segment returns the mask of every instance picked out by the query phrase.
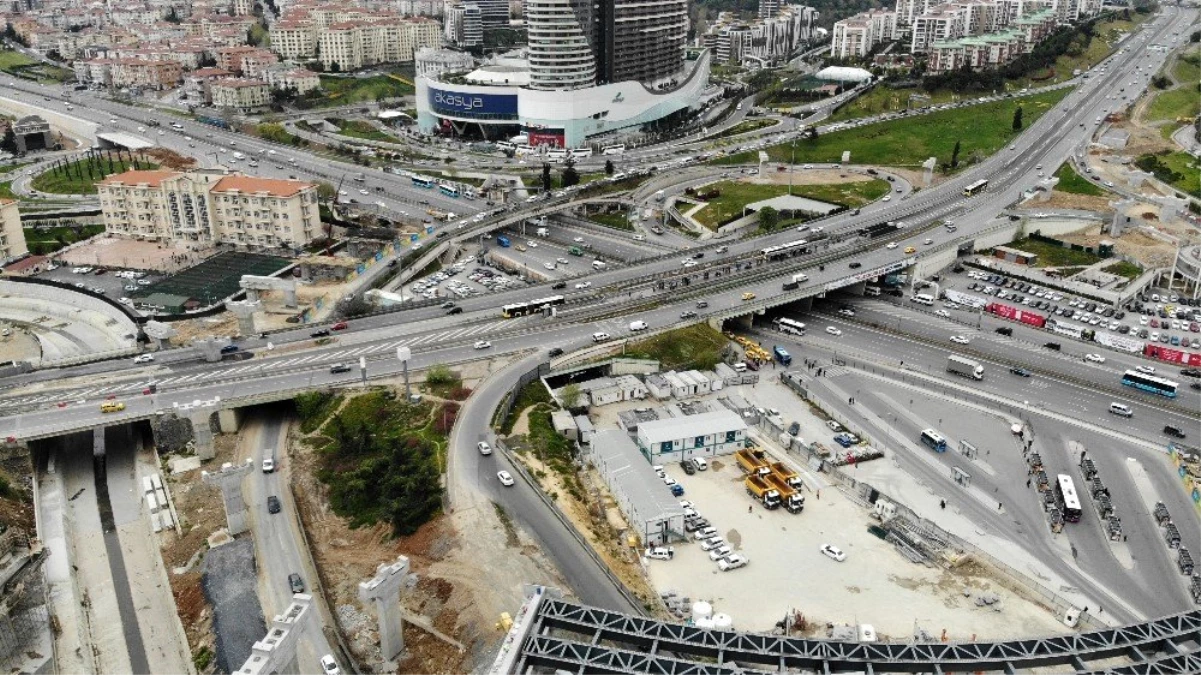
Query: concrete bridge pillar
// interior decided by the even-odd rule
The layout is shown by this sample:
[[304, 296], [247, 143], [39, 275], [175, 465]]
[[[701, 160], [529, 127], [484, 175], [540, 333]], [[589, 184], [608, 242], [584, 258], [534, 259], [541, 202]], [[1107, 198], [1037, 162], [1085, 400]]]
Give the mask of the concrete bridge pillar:
[[391, 565], [379, 564], [375, 577], [359, 584], [359, 599], [365, 604], [370, 602], [374, 604], [378, 618], [382, 658], [389, 661], [394, 660], [404, 650], [403, 627], [400, 602], [400, 592], [406, 581], [410, 568], [408, 557], [402, 555]]
[[255, 313], [262, 310], [262, 303], [257, 301], [247, 300], [226, 303], [226, 307], [233, 313], [238, 320], [239, 330], [240, 334], [244, 336], [251, 336], [257, 334], [254, 318]]
[[237, 672], [243, 675], [269, 675], [275, 673], [312, 672], [318, 667], [310, 664], [305, 668], [299, 668], [296, 662], [297, 645], [301, 636], [305, 633], [312, 614], [311, 608], [312, 596], [308, 594], [295, 594], [291, 603], [283, 614], [275, 616], [271, 622], [265, 637], [253, 644], [251, 654], [243, 665]]
[[214, 472], [202, 471], [202, 479], [205, 483], [218, 486], [222, 493], [223, 503], [227, 518], [227, 528], [231, 537], [248, 530], [247, 510], [242, 491], [242, 480], [244, 476], [254, 470], [253, 459], [247, 459], [246, 463], [239, 466], [231, 463], [225, 463], [219, 471]]
[[213, 435], [210, 423], [212, 412], [211, 408], [206, 410], [194, 412], [187, 416], [192, 425], [194, 451], [203, 462], [215, 458], [215, 446], [213, 440]]
[[218, 422], [221, 433], [235, 433], [239, 430], [241, 414], [238, 409], [222, 409], [218, 411]]
[[106, 454], [105, 435], [105, 427], [101, 426], [93, 429], [93, 453], [94, 457], [101, 457]]

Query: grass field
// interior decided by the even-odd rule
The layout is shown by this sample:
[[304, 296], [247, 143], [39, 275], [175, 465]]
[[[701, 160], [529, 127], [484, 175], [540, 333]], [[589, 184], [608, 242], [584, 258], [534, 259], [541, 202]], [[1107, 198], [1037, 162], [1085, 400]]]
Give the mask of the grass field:
[[391, 135], [381, 131], [368, 122], [360, 120], [338, 120], [335, 122], [339, 127], [339, 134], [348, 137], [374, 141], [399, 143], [399, 139]]
[[1098, 262], [1102, 259], [1096, 255], [1081, 251], [1074, 251], [1070, 249], [1039, 241], [1024, 238], [1014, 241], [1007, 246], [1038, 255], [1036, 267], [1087, 266]]
[[1174, 152], [1160, 158], [1160, 161], [1182, 176], [1181, 179], [1172, 183], [1174, 187], [1195, 197], [1201, 197], [1201, 161], [1184, 152]]
[[1124, 261], [1120, 261], [1105, 267], [1103, 271], [1133, 280], [1142, 274], [1143, 271], [1141, 267], [1135, 264]]
[[1054, 175], [1060, 180], [1055, 189], [1061, 192], [1093, 196], [1100, 196], [1105, 193], [1102, 189], [1089, 182], [1082, 177], [1068, 164], [1064, 164], [1060, 168]]
[[7, 71], [14, 67], [26, 66], [34, 64], [36, 62], [17, 51], [9, 50], [0, 50], [0, 70]]
[[624, 355], [628, 358], [658, 359], [662, 370], [710, 370], [721, 361], [721, 352], [729, 340], [725, 336], [707, 324], [702, 323], [672, 331], [628, 345]]
[[589, 220], [611, 228], [628, 231], [632, 231], [633, 227], [630, 223], [628, 217], [623, 213], [600, 213], [587, 216]]
[[775, 126], [779, 124], [778, 120], [770, 119], [749, 119], [741, 122], [717, 135], [710, 138], [712, 140], [730, 137], [769, 127]]
[[1201, 48], [1194, 48], [1182, 54], [1177, 60], [1173, 72], [1173, 76], [1177, 82], [1186, 83], [1194, 83], [1201, 82]]
[[45, 229], [28, 227], [24, 229], [24, 235], [29, 249], [40, 254], [56, 251], [69, 244], [89, 238], [104, 231], [104, 225], [87, 225], [80, 228], [60, 227]]
[[30, 185], [33, 190], [55, 194], [97, 194], [95, 183], [111, 173], [120, 173], [133, 168], [143, 170], [159, 168], [157, 164], [138, 159], [135, 166], [122, 160], [109, 161], [102, 159], [89, 163], [88, 159], [72, 162], [56, 170], [52, 170], [39, 174], [33, 178]]
[[17, 196], [12, 192], [11, 185], [11, 181], [7, 181], [0, 184], [0, 198], [17, 199]]
[[336, 106], [362, 102], [371, 102], [385, 98], [394, 98], [412, 94], [415, 90], [412, 86], [386, 75], [381, 75], [365, 78], [339, 77], [324, 75], [320, 77], [322, 87], [326, 93], [325, 100], [318, 104], [322, 106]]
[[[961, 142], [960, 169], [971, 164], [966, 161], [976, 151], [988, 156], [1006, 146], [1018, 134], [1011, 129], [1014, 111], [1019, 104], [1023, 107], [1024, 128], [1030, 126], [1045, 112], [1071, 91], [1066, 89], [960, 109], [941, 111], [922, 116], [885, 122], [866, 127], [825, 134], [812, 141], [796, 141], [796, 162], [841, 162], [842, 151], [850, 151], [852, 163], [892, 166], [918, 166], [930, 156], [937, 157], [940, 163], [949, 161], [956, 140]], [[713, 160], [714, 164], [741, 164], [758, 162], [757, 152], [749, 151]], [[790, 144], [781, 144], [767, 148], [771, 161], [788, 162], [790, 155]]]
[[[694, 218], [704, 226], [713, 229], [742, 215], [745, 205], [767, 199], [788, 194], [788, 185], [762, 184], [723, 181], [709, 187], [722, 191], [720, 195], [694, 214]], [[793, 185], [792, 194], [829, 203], [836, 203], [851, 207], [859, 206], [889, 193], [889, 183], [882, 180], [867, 181], [826, 185]]]
[[1201, 110], [1201, 97], [1194, 82], [1193, 86], [1182, 86], [1158, 93], [1148, 107], [1144, 116], [1147, 121], [1166, 121], [1173, 122], [1180, 117], [1195, 117]]

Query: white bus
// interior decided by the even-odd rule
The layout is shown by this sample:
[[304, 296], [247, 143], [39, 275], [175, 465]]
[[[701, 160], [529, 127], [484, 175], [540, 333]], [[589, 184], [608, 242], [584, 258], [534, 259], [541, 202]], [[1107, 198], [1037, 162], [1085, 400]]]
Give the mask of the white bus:
[[606, 146], [602, 148], [602, 155], [619, 155], [624, 153], [627, 147], [623, 144], [618, 145], [610, 146]]
[[505, 141], [500, 141], [495, 144], [499, 149], [512, 151], [516, 149], [516, 144], [511, 142]]
[[593, 155], [593, 150], [590, 148], [578, 148], [570, 151], [571, 157], [575, 159], [579, 159], [588, 158]]
[[773, 320], [773, 324], [776, 329], [787, 334], [796, 335], [804, 335], [806, 330], [806, 324], [784, 317], [779, 317]]
[[1056, 495], [1062, 505], [1064, 520], [1068, 522], [1079, 522], [1082, 513], [1080, 501], [1075, 489], [1074, 484], [1070, 476], [1063, 474], [1057, 474]]
[[552, 149], [547, 152], [547, 158], [553, 160], [562, 160], [567, 158], [569, 153], [566, 149]]
[[912, 296], [911, 301], [922, 305], [933, 306], [934, 302], [933, 296], [919, 293]]
[[965, 187], [962, 194], [966, 197], [971, 197], [985, 190], [988, 185], [988, 181], [983, 179], [974, 182]]

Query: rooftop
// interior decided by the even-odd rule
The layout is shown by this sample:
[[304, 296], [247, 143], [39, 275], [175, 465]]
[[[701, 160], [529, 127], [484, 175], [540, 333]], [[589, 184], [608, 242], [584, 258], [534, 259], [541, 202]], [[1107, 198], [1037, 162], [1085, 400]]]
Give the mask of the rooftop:
[[160, 170], [133, 170], [105, 177], [99, 184], [104, 185], [120, 184], [127, 185], [139, 185], [144, 184], [150, 187], [159, 187], [163, 181], [179, 176], [180, 172]]
[[291, 197], [306, 189], [316, 187], [311, 183], [290, 180], [262, 178], [238, 175], [231, 175], [223, 178], [217, 182], [211, 191], [219, 192], [264, 193], [278, 197]]
[[639, 426], [639, 435], [645, 437], [649, 443], [654, 443], [682, 438], [709, 435], [734, 430], [746, 430], [746, 425], [740, 416], [729, 410], [718, 410], [716, 411], [683, 417], [643, 422]]

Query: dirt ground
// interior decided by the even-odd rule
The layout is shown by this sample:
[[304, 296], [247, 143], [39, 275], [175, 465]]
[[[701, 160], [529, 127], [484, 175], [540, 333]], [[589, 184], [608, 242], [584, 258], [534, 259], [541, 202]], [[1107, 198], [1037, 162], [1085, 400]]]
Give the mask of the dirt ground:
[[173, 345], [180, 346], [190, 344], [193, 340], [204, 337], [227, 336], [233, 336], [239, 334], [237, 318], [229, 311], [212, 317], [175, 322], [170, 325], [177, 330], [177, 334], [168, 341]]
[[[162, 547], [161, 551], [179, 613], [188, 641], [189, 650], [194, 655], [202, 649], [214, 651], [215, 635], [212, 629], [212, 609], [205, 598], [201, 584], [200, 562], [208, 547], [207, 540], [211, 534], [225, 527], [225, 517], [219, 489], [201, 482], [200, 469], [177, 475], [164, 474], [169, 484], [183, 532], [183, 537], [168, 532], [161, 535]], [[221, 435], [215, 437], [216, 457], [208, 464], [217, 466], [234, 459], [237, 442], [236, 436]]]
[[0, 474], [8, 484], [12, 492], [12, 496], [0, 498], [0, 524], [10, 527], [18, 528], [31, 535], [35, 536], [35, 516], [30, 488], [32, 484], [32, 468], [29, 455], [22, 455], [0, 462]]
[[789, 184], [790, 172], [793, 185], [806, 185], [813, 184], [820, 185], [844, 183], [863, 182], [875, 179], [873, 176], [831, 169], [812, 169], [789, 172], [771, 171], [762, 176], [748, 178], [745, 182], [762, 184], [769, 183], [783, 185]]
[[1058, 209], [1083, 210], [1109, 214], [1114, 212], [1109, 199], [1102, 196], [1082, 195], [1057, 191], [1053, 191], [1047, 200], [1037, 202], [1030, 208], [1049, 209]]
[[[1171, 265], [1175, 249], [1170, 244], [1136, 231], [1127, 231], [1120, 237], [1115, 239], [1102, 231], [1101, 227], [1097, 226], [1075, 233], [1064, 235], [1060, 238], [1068, 242], [1088, 246], [1096, 246], [1101, 240], [1114, 241], [1116, 253], [1129, 256], [1141, 262], [1145, 268], [1161, 267]], [[1138, 219], [1141, 214], [1154, 211], [1151, 207], [1139, 206], [1131, 210], [1130, 215]], [[1161, 230], [1172, 229], [1161, 225], [1156, 218], [1142, 218], [1146, 224], [1155, 226]]]
[[65, 253], [55, 255], [56, 259], [61, 259], [72, 265], [96, 265], [108, 268], [145, 270], [167, 273], [174, 273], [184, 268], [196, 265], [211, 255], [212, 251], [193, 251], [156, 242], [134, 240], [116, 237], [97, 236]]

